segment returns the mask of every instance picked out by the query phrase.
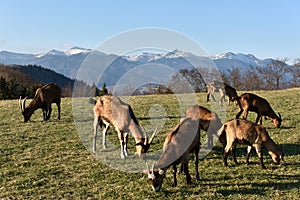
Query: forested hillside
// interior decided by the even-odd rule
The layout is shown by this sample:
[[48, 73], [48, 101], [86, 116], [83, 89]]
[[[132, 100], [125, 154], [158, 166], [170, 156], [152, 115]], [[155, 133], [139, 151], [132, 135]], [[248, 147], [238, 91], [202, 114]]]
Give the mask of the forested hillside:
[[37, 88], [49, 83], [56, 83], [61, 87], [63, 92], [63, 96], [71, 96], [71, 93], [74, 82], [75, 81], [55, 72], [52, 70], [43, 68], [39, 66], [33, 65], [28, 65], [24, 66], [20, 65], [0, 65], [0, 99], [14, 99], [26, 96], [33, 97]]

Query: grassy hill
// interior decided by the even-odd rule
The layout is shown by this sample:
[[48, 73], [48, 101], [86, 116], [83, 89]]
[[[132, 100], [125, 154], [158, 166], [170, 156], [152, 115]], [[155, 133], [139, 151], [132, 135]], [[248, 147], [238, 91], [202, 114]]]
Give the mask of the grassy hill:
[[[285, 163], [278, 165], [273, 164], [269, 155], [264, 151], [264, 159], [267, 169], [263, 170], [259, 167], [257, 154], [252, 153], [249, 167], [245, 163], [246, 146], [238, 146], [237, 157], [240, 164], [236, 166], [228, 159], [229, 167], [225, 168], [222, 163], [222, 149], [219, 143], [206, 157], [201, 159], [199, 163], [200, 181], [196, 182], [194, 174], [194, 164], [191, 157], [190, 164], [190, 173], [193, 181], [192, 185], [186, 185], [184, 175], [178, 175], [178, 186], [174, 188], [171, 186], [172, 176], [172, 169], [168, 170], [162, 191], [158, 193], [153, 192], [147, 181], [147, 176], [142, 173], [133, 173], [116, 170], [99, 161], [90, 151], [91, 141], [93, 128], [92, 105], [88, 103], [88, 98], [76, 99], [66, 98], [62, 99], [62, 121], [56, 121], [57, 113], [56, 105], [53, 105], [52, 120], [48, 122], [42, 122], [42, 111], [36, 111], [29, 123], [23, 123], [17, 100], [0, 101], [0, 127], [0, 199], [141, 199], [295, 199], [299, 199], [300, 177], [300, 139], [299, 135], [300, 113], [300, 89], [291, 89], [276, 91], [256, 91], [255, 93], [268, 99], [274, 110], [281, 113], [283, 120], [282, 129], [275, 129], [269, 120], [263, 121], [270, 135], [275, 142], [283, 145], [285, 156]], [[186, 107], [193, 103], [193, 95], [153, 95], [149, 96], [121, 97], [125, 100], [128, 100], [141, 124], [150, 132], [154, 129], [153, 125], [163, 123], [150, 149], [152, 152], [161, 149], [166, 135], [179, 121]], [[205, 94], [197, 94], [196, 101], [203, 106], [216, 110], [224, 122], [234, 117], [237, 112], [238, 108], [233, 105], [219, 109], [216, 104], [207, 103]], [[108, 135], [108, 140], [120, 150], [116, 132], [111, 128]], [[135, 152], [133, 137], [129, 136], [129, 152]], [[126, 164], [132, 160], [119, 160], [119, 151], [117, 156], [109, 159], [116, 159], [122, 164]], [[250, 112], [249, 119], [253, 121], [256, 116]], [[99, 133], [98, 145], [101, 149], [101, 137]], [[206, 133], [200, 132], [204, 139]], [[144, 164], [142, 160], [137, 161]], [[76, 109], [72, 110], [73, 105]], [[86, 138], [82, 136], [86, 134]]]

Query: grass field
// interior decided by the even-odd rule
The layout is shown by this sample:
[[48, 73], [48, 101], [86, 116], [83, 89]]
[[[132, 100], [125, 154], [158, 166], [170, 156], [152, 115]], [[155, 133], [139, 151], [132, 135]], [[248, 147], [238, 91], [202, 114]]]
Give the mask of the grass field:
[[[300, 177], [300, 89], [289, 89], [278, 91], [259, 91], [255, 93], [268, 99], [274, 110], [282, 114], [283, 121], [281, 129], [275, 129], [269, 120], [264, 120], [264, 125], [268, 128], [268, 132], [275, 142], [283, 145], [285, 156], [285, 163], [278, 165], [273, 164], [269, 155], [264, 151], [264, 159], [267, 170], [262, 170], [259, 165], [257, 155], [253, 153], [250, 160], [251, 165], [247, 166], [245, 162], [246, 146], [238, 146], [237, 158], [240, 164], [236, 166], [229, 160], [229, 167], [225, 168], [222, 163], [222, 149], [220, 143], [204, 158], [199, 163], [200, 181], [196, 181], [194, 175], [194, 162], [190, 161], [190, 171], [193, 181], [192, 185], [186, 185], [184, 175], [178, 175], [178, 187], [171, 187], [172, 169], [168, 170], [162, 191], [158, 193], [153, 192], [147, 181], [147, 176], [142, 173], [132, 173], [114, 169], [101, 162], [90, 152], [91, 144], [93, 116], [87, 99], [78, 99], [77, 106], [82, 106], [82, 110], [71, 110], [75, 103], [69, 98], [62, 99], [62, 121], [55, 121], [57, 114], [55, 105], [53, 105], [52, 119], [48, 122], [42, 122], [42, 114], [40, 110], [36, 111], [29, 123], [23, 123], [17, 100], [0, 101], [0, 199], [164, 199], [168, 198], [173, 199], [299, 199]], [[142, 96], [126, 98], [132, 106], [136, 116], [145, 129], [151, 132], [157, 125], [160, 129], [149, 151], [155, 151], [161, 149], [166, 135], [179, 121], [183, 114], [185, 109], [195, 101], [194, 95], [183, 95], [179, 96], [169, 95], [157, 95], [155, 96]], [[216, 104], [207, 103], [205, 94], [197, 94], [196, 102], [211, 109], [216, 109], [224, 122], [234, 117], [237, 112], [238, 108], [233, 105], [219, 109]], [[125, 164], [132, 161], [129, 159], [120, 161], [119, 150], [119, 144], [116, 133], [111, 128], [108, 135], [109, 141], [117, 147], [117, 154], [113, 159]], [[135, 152], [134, 141], [130, 136], [129, 152]], [[252, 112], [248, 118], [253, 121], [255, 116]], [[180, 98], [185, 99], [182, 104], [178, 103]], [[101, 148], [101, 136], [97, 145]], [[97, 152], [100, 157], [102, 152]], [[144, 165], [145, 161], [139, 161]]]

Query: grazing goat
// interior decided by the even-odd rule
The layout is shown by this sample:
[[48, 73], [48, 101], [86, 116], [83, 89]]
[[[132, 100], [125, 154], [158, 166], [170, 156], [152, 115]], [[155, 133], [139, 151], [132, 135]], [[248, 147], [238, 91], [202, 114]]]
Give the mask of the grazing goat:
[[189, 153], [194, 152], [195, 159], [195, 163], [196, 179], [200, 180], [199, 176], [198, 167], [198, 156], [200, 148], [200, 135], [199, 122], [190, 118], [186, 118], [181, 120], [179, 124], [168, 134], [165, 140], [163, 147], [163, 151], [162, 155], [155, 166], [154, 163], [151, 170], [147, 164], [148, 172], [148, 177], [149, 181], [152, 186], [153, 190], [157, 192], [160, 190], [164, 179], [165, 178], [167, 169], [171, 166], [173, 166], [173, 184], [174, 188], [177, 184], [177, 180], [176, 177], [177, 169], [176, 165], [181, 164], [183, 165], [183, 169], [186, 176], [187, 185], [191, 183], [191, 178], [189, 173], [188, 164], [189, 159], [188, 157]]
[[143, 158], [143, 154], [147, 152], [154, 137], [156, 130], [149, 141], [146, 131], [144, 136], [142, 132], [142, 129], [137, 120], [130, 105], [127, 104], [121, 101], [118, 97], [110, 95], [104, 95], [99, 98], [93, 108], [94, 114], [94, 125], [93, 148], [93, 152], [96, 153], [96, 145], [97, 133], [98, 125], [105, 127], [102, 132], [103, 136], [102, 144], [104, 149], [106, 149], [106, 133], [110, 125], [113, 125], [118, 134], [121, 146], [121, 158], [125, 159], [126, 156], [128, 156], [127, 149], [128, 134], [130, 131], [136, 142], [136, 148], [138, 156]]
[[33, 99], [27, 107], [25, 107], [25, 103], [27, 98], [26, 96], [23, 100], [20, 96], [19, 104], [22, 114], [24, 118], [24, 122], [25, 122], [29, 121], [31, 116], [34, 112], [36, 110], [40, 108], [42, 109], [43, 113], [43, 121], [46, 121], [50, 119], [51, 113], [52, 111], [51, 104], [55, 102], [58, 108], [58, 120], [60, 120], [60, 112], [61, 94], [61, 90], [59, 86], [55, 84], [48, 84], [40, 88], [38, 88], [35, 95]]
[[238, 101], [238, 96], [236, 90], [236, 89], [225, 83], [218, 81], [211, 81], [207, 86], [207, 103], [209, 100], [210, 95], [215, 102], [214, 94], [216, 90], [219, 91], [220, 95], [220, 105], [223, 105], [223, 101], [225, 101], [225, 95], [228, 96], [229, 100], [229, 104], [230, 106], [230, 102]]
[[[222, 124], [218, 116], [215, 112], [212, 112], [206, 108], [201, 106], [195, 105], [187, 109], [185, 113], [186, 117], [199, 120], [199, 124], [201, 129], [207, 132], [208, 140], [208, 147], [213, 147], [213, 134], [217, 135], [217, 131], [219, 130], [222, 125]], [[220, 138], [219, 136], [219, 139], [222, 144], [226, 144], [226, 139], [224, 138]]]
[[[222, 126], [223, 125], [218, 116], [215, 112], [212, 112], [206, 108], [205, 108], [201, 106], [195, 105], [187, 109], [186, 113], [186, 117], [199, 120], [199, 124], [201, 129], [207, 132], [208, 140], [208, 147], [211, 148], [213, 147], [213, 134], [219, 137], [219, 141], [223, 146], [224, 149], [225, 147], [227, 142], [226, 141], [226, 136], [225, 134], [221, 134], [220, 136], [217, 135], [218, 131]], [[237, 165], [236, 155], [234, 149], [232, 152], [232, 159]]]
[[239, 111], [236, 116], [236, 119], [238, 119], [242, 113], [243, 111], [243, 119], [246, 119], [249, 111], [252, 111], [258, 114], [255, 123], [257, 124], [260, 119], [260, 124], [262, 124], [262, 116], [267, 116], [271, 118], [271, 120], [276, 128], [280, 128], [282, 120], [281, 117], [280, 113], [278, 113], [278, 117], [271, 107], [268, 101], [265, 99], [254, 94], [250, 93], [243, 93], [239, 98]]
[[246, 158], [247, 165], [249, 163], [249, 159], [251, 147], [255, 148], [259, 158], [260, 158], [260, 164], [263, 169], [266, 168], [263, 162], [262, 148], [266, 149], [274, 162], [274, 163], [279, 164], [281, 159], [283, 161], [283, 153], [276, 145], [270, 137], [267, 131], [261, 125], [257, 125], [249, 121], [245, 120], [237, 119], [233, 119], [224, 124], [218, 132], [218, 135], [225, 134], [227, 142], [226, 146], [224, 150], [223, 162], [225, 166], [228, 166], [227, 161], [228, 153], [231, 149], [233, 152], [237, 143], [241, 144], [245, 144], [249, 146]]

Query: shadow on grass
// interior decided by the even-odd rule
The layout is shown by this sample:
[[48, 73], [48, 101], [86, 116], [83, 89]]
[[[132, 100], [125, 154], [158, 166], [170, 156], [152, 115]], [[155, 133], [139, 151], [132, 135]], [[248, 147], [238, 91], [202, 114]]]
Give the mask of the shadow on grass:
[[[221, 193], [224, 197], [236, 194], [247, 195], [251, 194], [260, 195], [265, 195], [270, 192], [266, 190], [273, 190], [288, 191], [294, 189], [299, 189], [300, 185], [300, 179], [298, 175], [276, 175], [278, 176], [271, 174], [265, 174], [263, 175], [266, 181], [267, 180], [268, 180], [267, 184], [266, 182], [261, 183], [253, 182], [250, 179], [248, 184], [245, 183], [238, 186], [238, 189], [222, 189], [217, 192]], [[249, 187], [247, 186], [251, 186], [251, 188], [246, 188], [244, 187]], [[234, 185], [228, 185], [228, 187], [229, 187]]]

